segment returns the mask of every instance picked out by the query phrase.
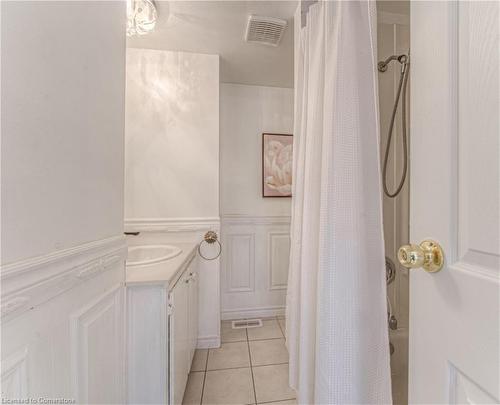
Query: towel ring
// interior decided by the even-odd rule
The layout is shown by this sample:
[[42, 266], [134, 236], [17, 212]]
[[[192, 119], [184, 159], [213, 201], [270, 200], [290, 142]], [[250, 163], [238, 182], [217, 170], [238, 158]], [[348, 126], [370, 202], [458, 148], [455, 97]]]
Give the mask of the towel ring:
[[[201, 257], [206, 260], [213, 260], [217, 259], [220, 255], [222, 250], [222, 247], [220, 242], [218, 239], [217, 233], [213, 231], [209, 231], [204, 235], [204, 239], [198, 246], [198, 252]], [[217, 255], [216, 256], [212, 258], [208, 258], [204, 256], [201, 252], [201, 247], [204, 242], [208, 244], [212, 244], [217, 243], [219, 247], [219, 251]]]

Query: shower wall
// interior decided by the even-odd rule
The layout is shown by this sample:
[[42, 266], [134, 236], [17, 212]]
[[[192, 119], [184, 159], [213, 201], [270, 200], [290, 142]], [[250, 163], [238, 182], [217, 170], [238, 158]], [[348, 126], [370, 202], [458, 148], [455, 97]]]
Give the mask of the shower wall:
[[[395, 280], [388, 286], [389, 306], [397, 320], [397, 330], [390, 330], [390, 340], [394, 347], [394, 352], [391, 357], [391, 366], [394, 404], [407, 404], [408, 366], [408, 321], [409, 309], [408, 305], [409, 279], [408, 270], [398, 264], [397, 257], [397, 249], [402, 245], [408, 243], [409, 231], [409, 173], [401, 193], [394, 199], [389, 198], [384, 195], [383, 204], [383, 210], [386, 257], [395, 264], [396, 272]], [[378, 10], [378, 59], [382, 60], [393, 54], [407, 53], [410, 45], [409, 28], [409, 6], [405, 8], [403, 2], [380, 2]], [[381, 160], [382, 162], [387, 143], [388, 129], [400, 75], [400, 64], [393, 61], [385, 73], [379, 73], [379, 89], [381, 136]], [[397, 113], [388, 167], [388, 190], [394, 190], [398, 183], [402, 172], [403, 154], [401, 135], [402, 128], [401, 121], [401, 104]]]

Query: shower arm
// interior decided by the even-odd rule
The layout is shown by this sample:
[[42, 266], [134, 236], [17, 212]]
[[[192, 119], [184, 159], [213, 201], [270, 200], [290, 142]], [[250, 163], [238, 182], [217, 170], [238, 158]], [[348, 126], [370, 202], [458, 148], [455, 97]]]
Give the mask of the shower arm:
[[387, 71], [389, 63], [394, 60], [396, 60], [402, 64], [401, 74], [402, 73], [404, 73], [406, 69], [406, 66], [408, 62], [408, 57], [405, 53], [400, 55], [392, 55], [385, 60], [383, 61], [378, 62], [378, 71], [383, 72]]

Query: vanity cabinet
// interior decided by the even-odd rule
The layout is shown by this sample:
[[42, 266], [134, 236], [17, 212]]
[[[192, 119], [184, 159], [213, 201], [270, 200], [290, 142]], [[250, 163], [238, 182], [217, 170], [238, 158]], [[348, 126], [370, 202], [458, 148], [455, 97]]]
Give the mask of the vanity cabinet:
[[197, 345], [198, 337], [198, 328], [199, 316], [198, 312], [199, 302], [199, 294], [198, 290], [199, 288], [198, 269], [194, 263], [190, 271], [190, 279], [188, 283], [188, 312], [189, 326], [188, 324], [190, 341], [189, 350], [189, 370], [191, 367], [191, 363], [192, 363]]
[[198, 279], [197, 258], [193, 252], [182, 267], [168, 281], [155, 283], [150, 281], [146, 284], [136, 283], [127, 284], [128, 338], [128, 404], [181, 404], [198, 338]]
[[195, 264], [191, 264], [169, 294], [169, 304], [170, 364], [170, 404], [181, 404], [197, 342], [198, 328], [198, 282], [196, 268]]

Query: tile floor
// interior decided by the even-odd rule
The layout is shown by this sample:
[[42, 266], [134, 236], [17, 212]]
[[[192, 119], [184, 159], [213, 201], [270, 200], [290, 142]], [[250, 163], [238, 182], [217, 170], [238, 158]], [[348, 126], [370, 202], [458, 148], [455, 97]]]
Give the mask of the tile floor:
[[277, 405], [296, 404], [294, 391], [288, 386], [288, 355], [284, 340], [285, 320], [281, 317], [263, 319], [263, 327], [244, 329], [232, 329], [230, 321], [223, 321], [221, 327], [221, 347], [217, 349], [200, 350], [196, 351], [184, 396], [183, 404], [188, 405], [210, 404], [215, 405], [229, 404], [234, 405], [258, 404]]

